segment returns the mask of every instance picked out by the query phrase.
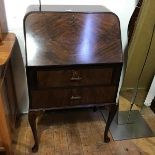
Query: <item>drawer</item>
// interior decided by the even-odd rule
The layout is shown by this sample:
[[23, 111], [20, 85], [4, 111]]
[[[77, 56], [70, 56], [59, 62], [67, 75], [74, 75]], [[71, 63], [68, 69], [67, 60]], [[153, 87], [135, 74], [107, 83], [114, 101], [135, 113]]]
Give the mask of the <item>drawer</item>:
[[86, 105], [91, 105], [97, 104], [110, 103], [115, 102], [116, 88], [117, 87], [111, 86], [106, 86], [102, 87], [98, 86], [99, 87], [81, 87], [66, 89], [68, 88], [59, 89], [59, 88], [47, 90], [35, 90], [31, 91], [31, 98], [30, 109], [43, 108], [63, 107], [69, 106]]
[[37, 71], [37, 84], [39, 88], [57, 87], [74, 86], [78, 86], [97, 85], [110, 85], [112, 81], [112, 76], [113, 68], [96, 68], [94, 69], [74, 69], [62, 70], [44, 71]]

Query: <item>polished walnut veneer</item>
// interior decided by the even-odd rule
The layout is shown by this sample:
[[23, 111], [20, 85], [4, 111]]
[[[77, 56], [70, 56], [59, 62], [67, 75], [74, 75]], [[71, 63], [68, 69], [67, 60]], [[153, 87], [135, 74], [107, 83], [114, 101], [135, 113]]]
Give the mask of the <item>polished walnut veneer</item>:
[[[35, 144], [32, 151], [37, 151], [39, 146], [36, 128], [36, 118], [39, 113], [44, 110], [58, 109], [82, 107], [92, 107], [108, 105], [111, 106], [109, 117], [105, 130], [104, 137], [105, 142], [109, 142], [108, 133], [109, 127], [117, 109], [116, 100], [117, 93], [122, 64], [122, 51], [119, 18], [111, 12], [105, 12], [105, 8], [100, 6], [90, 6], [90, 11], [88, 5], [86, 11], [84, 6], [79, 7], [75, 6], [66, 6], [62, 7], [54, 6], [43, 6], [42, 11], [31, 11], [27, 13], [24, 19], [24, 29], [26, 48], [26, 66], [28, 85], [30, 103], [29, 108], [29, 120], [32, 130], [34, 136]], [[58, 8], [57, 12], [54, 8]], [[73, 10], [71, 11], [66, 11], [64, 10]], [[38, 6], [34, 6], [35, 9]]]
[[58, 13], [49, 12], [45, 13], [37, 13], [29, 14], [25, 22], [26, 26], [27, 50], [27, 62], [28, 66], [36, 66], [59, 65], [87, 64], [102, 63], [110, 63], [117, 62], [122, 60], [121, 53], [121, 44], [120, 40], [119, 24], [118, 20], [114, 14], [108, 13], [103, 14], [101, 13], [92, 13], [94, 14], [86, 13]]

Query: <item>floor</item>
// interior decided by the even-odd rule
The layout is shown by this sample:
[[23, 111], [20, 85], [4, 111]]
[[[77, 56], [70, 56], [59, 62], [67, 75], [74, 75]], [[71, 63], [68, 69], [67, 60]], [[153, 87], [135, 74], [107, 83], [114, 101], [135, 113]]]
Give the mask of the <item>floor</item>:
[[[95, 112], [91, 110], [74, 110], [76, 111], [59, 112], [45, 113], [44, 117], [40, 117], [38, 121], [38, 129], [40, 140], [40, 146], [39, 151], [34, 155], [133, 155], [155, 155], [155, 137], [118, 141], [113, 141], [110, 134], [111, 139], [110, 143], [107, 144], [103, 142], [103, 135], [105, 124], [104, 120], [101, 115], [99, 111]], [[33, 139], [30, 127], [27, 120], [27, 115], [23, 115], [21, 119], [21, 123], [17, 129], [14, 139], [14, 155], [32, 155], [31, 148], [33, 144]], [[143, 116], [153, 131], [155, 132], [155, 114], [148, 108], [143, 108], [141, 112]], [[120, 97], [120, 101], [123, 105], [123, 109], [122, 107], [121, 110], [125, 110], [128, 108], [129, 102], [125, 96]], [[140, 108], [134, 105], [134, 109], [138, 109]]]

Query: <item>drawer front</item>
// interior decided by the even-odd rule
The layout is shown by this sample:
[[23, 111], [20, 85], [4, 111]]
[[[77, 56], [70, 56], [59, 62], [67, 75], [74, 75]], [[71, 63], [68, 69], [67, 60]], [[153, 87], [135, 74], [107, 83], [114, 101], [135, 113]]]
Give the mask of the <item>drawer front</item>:
[[116, 87], [112, 86], [108, 87], [104, 86], [106, 87], [85, 87], [81, 88], [79, 87], [71, 89], [62, 89], [56, 88], [58, 89], [44, 90], [35, 90], [31, 91], [31, 99], [30, 108], [34, 109], [39, 108], [46, 108], [63, 107], [70, 106], [85, 105], [110, 103], [115, 102], [115, 97]]
[[113, 68], [97, 68], [95, 69], [71, 69], [65, 70], [41, 71], [37, 71], [37, 81], [38, 87], [42, 88], [55, 87], [75, 86], [100, 85], [110, 85], [112, 81], [112, 78]]

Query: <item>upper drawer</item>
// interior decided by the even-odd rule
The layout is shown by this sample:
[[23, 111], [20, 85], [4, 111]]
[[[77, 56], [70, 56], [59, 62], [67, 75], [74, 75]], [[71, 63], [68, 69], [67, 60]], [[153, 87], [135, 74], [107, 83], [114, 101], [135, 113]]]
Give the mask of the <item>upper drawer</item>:
[[55, 87], [73, 86], [92, 85], [107, 85], [111, 84], [112, 80], [112, 78], [113, 68], [95, 68], [93, 69], [72, 69], [62, 70], [44, 71], [37, 71], [37, 83], [40, 88]]

